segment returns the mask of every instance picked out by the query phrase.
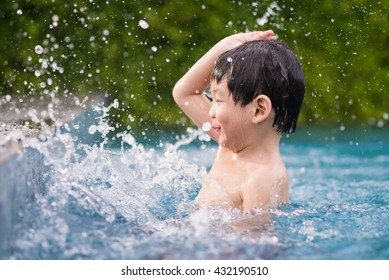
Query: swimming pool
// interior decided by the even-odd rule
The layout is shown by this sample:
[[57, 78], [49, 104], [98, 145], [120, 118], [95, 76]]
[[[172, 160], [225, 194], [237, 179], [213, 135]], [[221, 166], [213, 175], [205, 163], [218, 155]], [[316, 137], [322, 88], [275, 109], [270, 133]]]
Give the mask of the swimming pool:
[[[194, 209], [193, 202], [201, 186], [201, 182], [212, 162], [216, 147], [199, 130], [191, 130], [173, 141], [160, 139], [151, 146], [135, 141], [136, 135], [123, 132], [115, 136], [116, 145], [109, 145], [105, 123], [100, 119], [99, 124], [82, 127], [74, 123], [59, 132], [46, 135], [43, 140], [29, 142], [25, 145], [42, 155], [46, 167], [39, 187], [42, 191], [36, 194], [19, 213], [17, 222], [13, 228], [12, 247], [9, 255], [3, 257], [13, 259], [389, 259], [389, 137], [383, 129], [315, 129], [300, 127], [297, 134], [282, 140], [281, 151], [289, 172], [290, 182], [290, 204], [270, 211], [257, 210], [245, 215], [237, 211]], [[80, 132], [105, 136], [95, 138], [93, 143], [83, 143]]]

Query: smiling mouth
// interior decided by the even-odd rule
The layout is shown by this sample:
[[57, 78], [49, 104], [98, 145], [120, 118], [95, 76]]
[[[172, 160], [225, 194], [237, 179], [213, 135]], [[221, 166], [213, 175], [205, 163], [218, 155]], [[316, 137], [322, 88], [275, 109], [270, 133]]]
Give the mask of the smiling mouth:
[[213, 127], [213, 130], [217, 133], [219, 133], [221, 129], [220, 127]]

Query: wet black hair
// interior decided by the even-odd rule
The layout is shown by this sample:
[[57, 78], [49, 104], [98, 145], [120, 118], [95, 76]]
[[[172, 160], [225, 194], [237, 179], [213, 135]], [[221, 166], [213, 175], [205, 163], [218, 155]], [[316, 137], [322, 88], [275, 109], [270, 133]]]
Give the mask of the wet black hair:
[[219, 83], [225, 78], [227, 79], [227, 86], [232, 96], [235, 103], [239, 104], [243, 107], [250, 103], [259, 95], [263, 94], [269, 97], [276, 114], [273, 124], [276, 128], [278, 132], [287, 133], [291, 133], [295, 132], [297, 121], [305, 91], [305, 83], [304, 74], [299, 61], [296, 56], [292, 51], [284, 42], [273, 40], [260, 40], [247, 42], [222, 54], [218, 59], [211, 75], [211, 79]]

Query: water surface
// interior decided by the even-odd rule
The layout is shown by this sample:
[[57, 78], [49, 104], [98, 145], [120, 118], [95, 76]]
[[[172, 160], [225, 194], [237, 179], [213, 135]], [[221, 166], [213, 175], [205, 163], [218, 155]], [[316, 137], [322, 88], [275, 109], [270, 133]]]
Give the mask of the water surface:
[[[290, 204], [268, 211], [258, 209], [245, 215], [236, 210], [228, 211], [220, 209], [195, 209], [193, 203], [206, 173], [212, 163], [216, 147], [200, 131], [192, 130], [179, 139], [166, 141], [159, 139], [152, 145], [141, 145], [130, 132], [118, 134], [114, 140], [120, 145], [110, 146], [106, 138], [87, 144], [68, 132], [69, 128], [48, 136], [44, 141], [31, 141], [28, 145], [44, 154], [48, 170], [44, 182], [44, 192], [36, 196], [19, 215], [19, 221], [15, 229], [14, 248], [11, 258], [18, 259], [389, 259], [389, 159], [388, 136], [381, 130], [347, 129], [349, 130], [300, 128], [297, 135], [282, 138], [281, 151], [290, 176]], [[89, 127], [89, 133], [105, 133], [101, 122], [94, 127]]]

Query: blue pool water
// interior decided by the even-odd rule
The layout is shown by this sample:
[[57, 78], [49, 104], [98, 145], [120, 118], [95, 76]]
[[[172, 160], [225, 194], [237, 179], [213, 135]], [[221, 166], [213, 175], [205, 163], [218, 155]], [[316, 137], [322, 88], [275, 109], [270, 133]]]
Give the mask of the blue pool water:
[[[281, 151], [289, 172], [290, 182], [290, 204], [277, 209], [265, 211], [259, 209], [245, 215], [238, 211], [194, 209], [193, 202], [201, 186], [201, 182], [212, 162], [216, 147], [199, 131], [193, 130], [174, 140], [158, 139], [152, 146], [139, 144], [136, 135], [124, 133], [115, 136], [116, 146], [109, 146], [106, 123], [101, 118], [99, 123], [83, 128], [73, 124], [59, 132], [44, 137], [39, 141], [30, 141], [27, 145], [43, 154], [47, 170], [41, 189], [19, 214], [13, 235], [11, 259], [389, 259], [389, 137], [383, 129], [377, 130], [323, 128], [319, 129], [299, 128], [298, 133], [282, 140]], [[93, 144], [83, 143], [73, 128], [98, 136]]]

